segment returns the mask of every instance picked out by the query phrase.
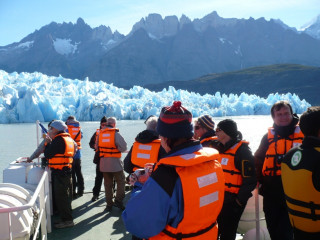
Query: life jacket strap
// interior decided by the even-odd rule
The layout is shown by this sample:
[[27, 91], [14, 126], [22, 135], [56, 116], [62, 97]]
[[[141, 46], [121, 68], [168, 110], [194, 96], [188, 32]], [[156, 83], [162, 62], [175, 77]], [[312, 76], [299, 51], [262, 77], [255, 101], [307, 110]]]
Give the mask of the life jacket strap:
[[226, 186], [229, 188], [233, 187], [238, 188], [242, 187], [240, 186], [242, 185], [237, 185], [230, 183], [225, 183], [225, 187]]
[[238, 171], [230, 170], [223, 169], [223, 172], [226, 172], [232, 174], [230, 175], [238, 174], [236, 175], [240, 175], [242, 174]]
[[175, 234], [165, 229], [162, 232], [169, 236], [170, 237], [179, 240], [181, 240], [185, 238], [190, 238], [198, 236], [203, 234], [207, 232], [213, 228], [217, 223], [218, 222], [215, 222], [209, 226], [208, 227], [193, 233], [184, 234], [180, 232]]
[[292, 198], [286, 195], [285, 194], [285, 199], [290, 203], [294, 205], [295, 205], [309, 209], [310, 209], [310, 213], [303, 212], [292, 209], [289, 206], [288, 208], [288, 212], [293, 215], [300, 217], [311, 219], [314, 221], [320, 220], [320, 214], [316, 214], [315, 211], [316, 210], [320, 210], [320, 204], [316, 204], [312, 201], [310, 202], [306, 202], [295, 199]]

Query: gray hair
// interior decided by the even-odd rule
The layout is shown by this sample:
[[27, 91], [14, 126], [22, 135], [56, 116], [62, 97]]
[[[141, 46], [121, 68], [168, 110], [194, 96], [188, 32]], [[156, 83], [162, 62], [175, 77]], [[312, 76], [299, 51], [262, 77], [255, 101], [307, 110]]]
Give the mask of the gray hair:
[[146, 129], [149, 130], [156, 131], [157, 124], [158, 118], [155, 116], [151, 116], [153, 117], [149, 117], [146, 121], [145, 123], [147, 127]]
[[116, 118], [114, 117], [109, 117], [107, 120], [107, 124], [110, 125], [116, 125]]

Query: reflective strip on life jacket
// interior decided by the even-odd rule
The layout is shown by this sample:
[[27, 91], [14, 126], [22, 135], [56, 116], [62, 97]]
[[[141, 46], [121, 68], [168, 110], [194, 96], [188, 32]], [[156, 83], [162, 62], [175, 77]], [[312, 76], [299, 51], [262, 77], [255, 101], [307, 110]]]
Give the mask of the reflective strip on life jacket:
[[62, 170], [65, 167], [71, 168], [72, 166], [73, 158], [75, 151], [74, 141], [72, 139], [68, 133], [60, 133], [55, 136], [54, 139], [59, 136], [61, 136], [63, 139], [65, 143], [65, 153], [63, 154], [57, 154], [53, 156], [53, 157], [49, 159], [48, 165], [50, 168]]
[[182, 221], [178, 224], [177, 228], [167, 225], [163, 231], [156, 236], [150, 238], [150, 240], [167, 239], [178, 239], [189, 238], [193, 240], [208, 239], [217, 239], [217, 230], [216, 220], [222, 207], [224, 198], [224, 178], [221, 166], [217, 160], [219, 154], [215, 149], [209, 148], [203, 148], [196, 152], [178, 156], [163, 158], [156, 162], [155, 171], [160, 164], [174, 166], [181, 181], [182, 187], [184, 206], [184, 213]]
[[119, 158], [121, 157], [121, 153], [117, 148], [115, 144], [115, 132], [119, 130], [115, 128], [106, 128], [102, 130], [100, 130], [99, 137], [99, 141], [98, 145], [99, 149], [100, 157], [114, 157]]
[[269, 128], [268, 131], [268, 136], [269, 146], [267, 151], [266, 154], [263, 166], [262, 171], [263, 176], [280, 176], [281, 174], [281, 170], [280, 165], [285, 154], [292, 148], [301, 145], [304, 136], [299, 127], [300, 126], [296, 126], [294, 133], [287, 138], [282, 138], [279, 136], [275, 135], [275, 133], [274, 128]]
[[133, 165], [138, 166], [133, 168], [133, 172], [134, 171], [140, 168], [144, 168], [145, 164], [149, 163], [153, 163], [157, 162], [158, 158], [159, 151], [161, 144], [160, 139], [156, 139], [149, 143], [145, 143], [135, 142], [133, 145], [131, 157], [131, 161]]
[[236, 153], [240, 146], [245, 143], [245, 144], [249, 144], [249, 142], [245, 141], [242, 140], [234, 145], [225, 152], [219, 154], [219, 162], [220, 162], [223, 169], [224, 174], [225, 178], [225, 191], [227, 191], [233, 193], [238, 193], [240, 188], [242, 185], [242, 177], [241, 173], [235, 166], [235, 161], [234, 163]]
[[68, 131], [72, 139], [77, 143], [78, 149], [79, 149], [83, 148], [81, 146], [81, 129], [80, 127], [76, 127], [72, 125], [67, 125], [68, 127]]

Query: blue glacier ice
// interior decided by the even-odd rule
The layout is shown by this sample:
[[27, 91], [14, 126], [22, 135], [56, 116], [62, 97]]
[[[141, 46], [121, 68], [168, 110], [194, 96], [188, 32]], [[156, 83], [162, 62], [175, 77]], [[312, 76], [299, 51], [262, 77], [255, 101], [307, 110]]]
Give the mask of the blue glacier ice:
[[213, 95], [208, 94], [202, 95], [196, 93], [183, 90], [177, 90], [173, 87], [169, 87], [159, 92], [154, 92], [139, 86], [135, 86], [128, 90], [116, 87], [112, 84], [108, 84], [104, 82], [90, 82], [88, 78], [82, 80], [48, 76], [41, 73], [18, 73], [16, 72], [10, 73], [0, 70], [0, 123], [20, 123], [40, 121], [47, 122], [53, 119], [60, 119], [65, 120], [69, 115], [73, 115], [81, 121], [99, 121], [103, 115], [110, 116], [114, 116], [118, 119], [134, 120], [143, 119], [152, 114], [158, 116], [162, 106], [171, 105], [174, 100], [180, 100], [185, 107], [191, 111], [194, 117], [197, 117], [204, 114], [208, 114], [214, 117], [229, 116], [252, 115], [269, 115], [271, 106], [278, 100], [287, 100], [292, 104], [293, 108], [296, 113], [301, 113], [307, 109], [310, 104], [296, 95], [291, 93], [283, 94], [274, 93], [265, 98], [254, 95], [243, 93], [239, 95], [233, 94], [228, 95], [217, 92]]

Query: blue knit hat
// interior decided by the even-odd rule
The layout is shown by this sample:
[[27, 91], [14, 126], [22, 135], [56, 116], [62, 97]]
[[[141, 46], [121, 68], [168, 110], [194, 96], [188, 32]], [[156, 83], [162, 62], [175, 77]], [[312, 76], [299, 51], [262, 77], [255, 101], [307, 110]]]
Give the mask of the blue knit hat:
[[164, 137], [171, 138], [190, 138], [193, 136], [192, 115], [186, 108], [182, 107], [180, 101], [175, 101], [172, 106], [163, 107], [161, 111], [159, 119], [157, 123], [157, 130], [158, 134]]

